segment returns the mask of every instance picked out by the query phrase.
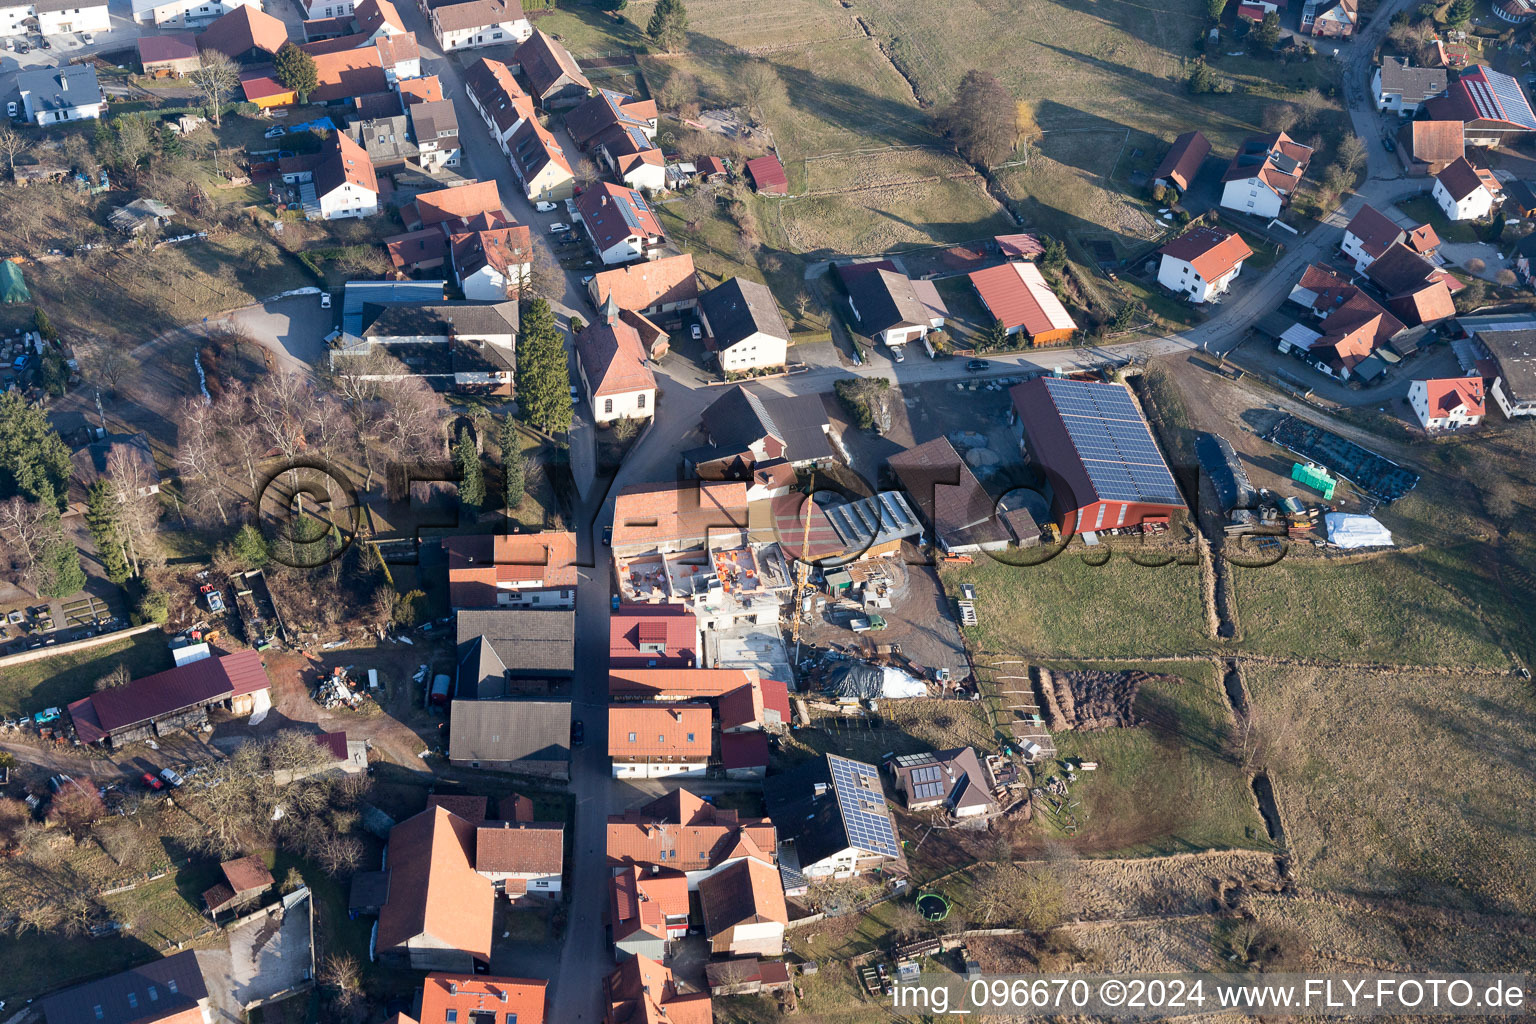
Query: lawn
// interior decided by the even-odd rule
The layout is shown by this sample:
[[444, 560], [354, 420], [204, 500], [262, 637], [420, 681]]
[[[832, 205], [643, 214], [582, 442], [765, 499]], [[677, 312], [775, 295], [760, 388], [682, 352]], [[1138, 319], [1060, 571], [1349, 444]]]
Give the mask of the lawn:
[[1102, 566], [1090, 565], [1078, 548], [1035, 566], [1010, 566], [983, 557], [973, 565], [947, 566], [940, 571], [947, 594], [956, 596], [962, 583], [976, 584], [979, 625], [965, 629], [967, 642], [984, 662], [994, 657], [1055, 658], [1155, 658], [1160, 656], [1201, 654], [1213, 648], [1205, 634], [1198, 567], [1193, 565], [1140, 566], [1119, 553]]
[[1515, 678], [1405, 671], [1385, 672], [1249, 665], [1245, 673], [1298, 871], [1311, 887], [1410, 899], [1416, 903], [1504, 914], [1525, 914], [1536, 901], [1536, 805], [1529, 799], [1536, 777], [1531, 758], [1533, 701], [1529, 686]]
[[0, 673], [0, 714], [31, 713], [53, 706], [61, 707], [93, 692], [95, 683], [120, 663], [127, 668], [130, 678], [138, 678], [171, 668], [173, 663], [163, 632], [153, 630], [100, 647], [10, 666]]
[[1463, 243], [1479, 241], [1474, 225], [1466, 220], [1453, 222], [1447, 219], [1439, 204], [1427, 195], [1420, 195], [1398, 202], [1399, 209], [1419, 223], [1430, 223], [1443, 241]]
[[[796, 198], [783, 203], [781, 215], [785, 234], [792, 250], [824, 258], [843, 254], [870, 255], [935, 244], [969, 241], [1006, 232], [1012, 223], [986, 191], [980, 177], [962, 173], [958, 176], [870, 187], [836, 195]], [[883, 155], [868, 162], [878, 164], [887, 157]]]
[[[1271, 849], [1244, 771], [1231, 755], [1232, 716], [1214, 663], [1139, 666], [1162, 677], [1142, 686], [1135, 710], [1142, 723], [1134, 728], [1054, 732], [1060, 756], [1099, 762], [1098, 770], [1081, 774], [1071, 790], [1079, 829], [1069, 841], [1072, 848], [1085, 854], [1132, 857], [1226, 848]], [[1036, 819], [1046, 836], [1064, 835], [1048, 813]]]
[[[1311, 558], [1286, 559], [1268, 568], [1233, 568], [1233, 580], [1245, 651], [1269, 656], [1368, 663], [1500, 667], [1509, 663], [1499, 636], [1484, 618], [1477, 603], [1491, 596], [1472, 587], [1457, 570], [1459, 559], [1444, 550], [1419, 554], [1387, 553], [1358, 562]], [[1480, 552], [1465, 551], [1468, 558]]]

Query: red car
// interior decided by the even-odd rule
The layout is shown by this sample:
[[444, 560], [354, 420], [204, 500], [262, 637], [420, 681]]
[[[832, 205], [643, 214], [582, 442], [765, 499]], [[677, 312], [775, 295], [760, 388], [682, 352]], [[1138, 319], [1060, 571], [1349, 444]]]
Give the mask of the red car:
[[157, 792], [165, 787], [162, 780], [153, 774], [145, 771], [141, 778], [146, 787]]

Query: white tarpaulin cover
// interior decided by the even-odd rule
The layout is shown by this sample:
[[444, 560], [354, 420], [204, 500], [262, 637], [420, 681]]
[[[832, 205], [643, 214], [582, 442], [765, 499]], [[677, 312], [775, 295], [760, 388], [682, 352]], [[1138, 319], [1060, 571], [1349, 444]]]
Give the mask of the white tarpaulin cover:
[[1343, 513], [1327, 513], [1325, 517], [1328, 541], [1344, 548], [1393, 546], [1392, 535], [1380, 522], [1369, 516]]
[[835, 696], [846, 699], [895, 699], [927, 696], [927, 686], [923, 681], [898, 668], [850, 662], [833, 671], [826, 689]]

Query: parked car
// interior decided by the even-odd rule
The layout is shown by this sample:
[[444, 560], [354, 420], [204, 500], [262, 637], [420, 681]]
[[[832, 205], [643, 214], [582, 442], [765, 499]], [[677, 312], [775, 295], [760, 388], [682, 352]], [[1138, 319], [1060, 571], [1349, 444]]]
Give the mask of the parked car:
[[610, 524], [609, 526], [605, 526], [602, 535], [602, 544], [605, 546], [611, 546], [611, 542], [613, 530], [612, 526]]
[[323, 309], [330, 309], [332, 306], [332, 297], [330, 293], [326, 292], [322, 292], [320, 298], [320, 307]]
[[30, 362], [30, 356], [25, 354], [14, 358], [12, 365], [12, 371], [19, 373], [25, 370], [28, 366]]
[[8, 117], [15, 119], [18, 115], [18, 103], [15, 101], [9, 101], [7, 104], [7, 111]]
[[549, 227], [549, 234], [559, 234], [570, 230], [571, 225], [563, 222], [554, 222]]
[[702, 329], [700, 324], [695, 323], [690, 326], [690, 335], [692, 339], [696, 341], [701, 340], [702, 336]]
[[571, 728], [571, 743], [573, 747], [579, 747], [583, 745], [584, 741], [584, 725], [582, 720], [577, 719], [572, 721]]
[[179, 788], [184, 784], [184, 780], [182, 776], [171, 768], [165, 768], [160, 773], [160, 778], [175, 788]]
[[84, 44], [88, 45], [92, 45], [96, 42], [94, 33], [88, 31], [81, 33], [81, 38]]
[[142, 783], [149, 789], [153, 791], [158, 791], [164, 789], [164, 784], [158, 777], [146, 771], [141, 777]]
[[988, 361], [977, 359], [972, 359], [966, 365], [966, 370], [973, 373], [986, 371], [989, 367]]
[[282, 126], [275, 126], [268, 129], [264, 134], [264, 138], [269, 139], [273, 139], [281, 137], [287, 133], [287, 129]]
[[581, 395], [580, 389], [577, 385], [573, 384], [569, 388], [570, 396], [573, 402], [579, 402]]
[[904, 351], [903, 347], [896, 347], [890, 349], [893, 361], [899, 364], [900, 363], [904, 362]]
[[543, 201], [535, 202], [535, 208], [537, 212], [544, 213], [553, 212], [558, 209], [558, 205], [553, 202]]
[[1384, 134], [1382, 137], [1382, 144], [1388, 153], [1395, 152], [1396, 147], [1395, 140], [1388, 134]]

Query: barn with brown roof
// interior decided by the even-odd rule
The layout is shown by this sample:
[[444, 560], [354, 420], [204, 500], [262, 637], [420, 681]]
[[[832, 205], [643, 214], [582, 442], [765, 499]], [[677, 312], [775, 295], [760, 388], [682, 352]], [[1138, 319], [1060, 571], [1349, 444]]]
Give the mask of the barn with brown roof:
[[115, 746], [206, 724], [208, 707], [226, 701], [243, 705], [245, 714], [250, 712], [250, 698], [271, 687], [259, 651], [244, 650], [225, 655], [206, 658], [99, 692], [68, 705], [78, 741], [88, 744], [105, 742]]
[[786, 172], [777, 156], [772, 154], [746, 161], [746, 172], [751, 179], [756, 192], [764, 194], [784, 195], [788, 193], [788, 184]]
[[586, 98], [591, 89], [591, 84], [582, 72], [579, 65], [566, 48], [542, 30], [535, 30], [529, 38], [518, 47], [514, 54], [514, 61], [529, 84], [531, 93], [546, 109], [573, 104]]
[[172, 32], [157, 36], [145, 36], [138, 39], [137, 44], [142, 72], [152, 77], [180, 77], [200, 67], [200, 56], [196, 36], [189, 32]]
[[780, 956], [783, 952], [783, 940], [788, 917], [783, 887], [777, 869], [767, 863], [749, 858], [738, 862], [699, 883], [698, 890], [706, 934], [710, 941], [712, 953], [717, 956]]
[[247, 4], [237, 7], [210, 23], [197, 38], [199, 48], [216, 50], [242, 62], [260, 62], [270, 60], [289, 39], [286, 25], [279, 19], [264, 12], [257, 6]]
[[494, 901], [493, 882], [475, 871], [476, 826], [441, 807], [431, 807], [394, 827], [390, 832], [386, 864], [389, 877], [387, 899], [380, 909], [376, 936], [377, 958], [382, 965], [397, 969], [471, 972], [490, 963]]
[[1175, 140], [1167, 154], [1154, 173], [1153, 180], [1155, 184], [1175, 187], [1182, 193], [1188, 190], [1210, 152], [1210, 145], [1201, 132], [1197, 130], [1183, 133]]

